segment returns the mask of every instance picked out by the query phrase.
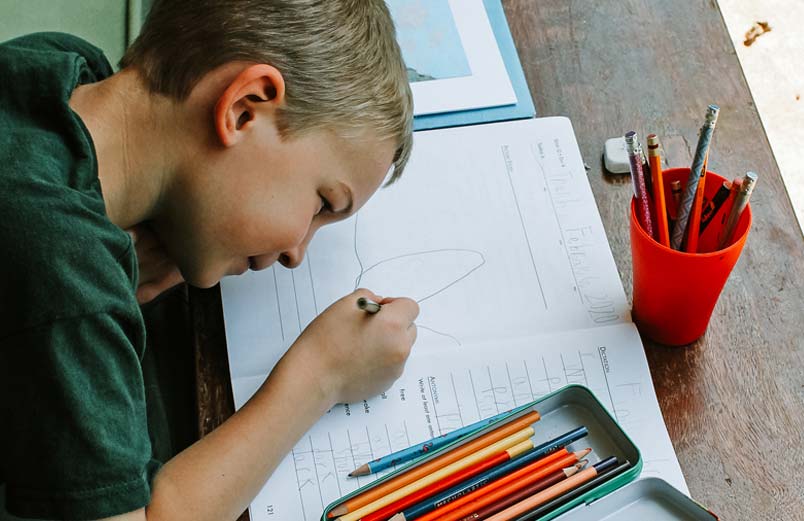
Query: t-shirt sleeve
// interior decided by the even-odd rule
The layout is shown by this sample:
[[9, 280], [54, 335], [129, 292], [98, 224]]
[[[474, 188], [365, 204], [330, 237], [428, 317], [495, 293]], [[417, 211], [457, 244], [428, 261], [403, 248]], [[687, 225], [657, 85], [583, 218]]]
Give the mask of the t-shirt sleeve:
[[99, 519], [136, 510], [148, 504], [150, 497], [150, 482], [159, 465], [153, 458], [148, 432], [143, 380], [140, 360], [132, 340], [144, 333], [136, 322], [106, 312], [62, 319], [25, 330], [0, 341], [4, 345], [0, 352], [0, 410], [5, 426], [0, 430], [3, 472], [6, 482], [6, 507], [12, 515], [50, 519]]

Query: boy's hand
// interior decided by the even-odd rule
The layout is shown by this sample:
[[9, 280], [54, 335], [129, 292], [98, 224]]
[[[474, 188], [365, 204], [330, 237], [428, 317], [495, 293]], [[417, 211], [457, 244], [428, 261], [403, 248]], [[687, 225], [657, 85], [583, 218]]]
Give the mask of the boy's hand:
[[[409, 298], [382, 298], [365, 289], [359, 289], [351, 294], [335, 302], [310, 324], [298, 339], [289, 353], [291, 358], [302, 357], [293, 361], [296, 369], [311, 371], [310, 377], [319, 383], [325, 396], [334, 403], [349, 403], [369, 398], [387, 389], [401, 374], [417, 334], [417, 329], [413, 322], [419, 312], [419, 305]], [[377, 314], [370, 314], [358, 308], [356, 302], [359, 297], [366, 297], [382, 304], [382, 308]]]
[[165, 291], [182, 282], [183, 278], [176, 265], [168, 256], [157, 237], [146, 224], [139, 224], [127, 230], [134, 242], [139, 269], [138, 287], [136, 294], [139, 303], [144, 304], [151, 301]]

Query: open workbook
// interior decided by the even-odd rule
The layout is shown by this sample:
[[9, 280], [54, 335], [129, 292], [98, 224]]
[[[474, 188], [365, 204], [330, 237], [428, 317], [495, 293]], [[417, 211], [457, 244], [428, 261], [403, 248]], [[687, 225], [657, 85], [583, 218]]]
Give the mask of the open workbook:
[[586, 175], [571, 124], [566, 118], [544, 118], [415, 133], [414, 153], [400, 182], [380, 191], [352, 218], [320, 230], [309, 246], [305, 261], [293, 271], [279, 266], [223, 280], [222, 293], [226, 333], [235, 402], [238, 409], [250, 398], [304, 327], [326, 306], [360, 286], [386, 296], [408, 296], [419, 301], [418, 338], [402, 377], [384, 394], [360, 403], [338, 405], [330, 411], [295, 445], [250, 507], [253, 520], [317, 521], [326, 505], [378, 476], [348, 478], [347, 473], [369, 460], [518, 406], [572, 382], [590, 387], [642, 451], [645, 476], [659, 476], [683, 491], [687, 490], [658, 405], [640, 338], [630, 319], [629, 308]]

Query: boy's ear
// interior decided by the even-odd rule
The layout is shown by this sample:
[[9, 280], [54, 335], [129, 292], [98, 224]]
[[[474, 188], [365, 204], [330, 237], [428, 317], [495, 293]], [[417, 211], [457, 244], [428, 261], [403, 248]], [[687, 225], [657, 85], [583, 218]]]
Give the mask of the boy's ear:
[[214, 110], [215, 128], [219, 141], [226, 147], [231, 146], [238, 142], [254, 121], [257, 113], [256, 105], [260, 103], [270, 103], [274, 105], [281, 105], [285, 98], [285, 84], [281, 73], [275, 67], [265, 64], [257, 64], [248, 67], [240, 72], [231, 82], [218, 99]]

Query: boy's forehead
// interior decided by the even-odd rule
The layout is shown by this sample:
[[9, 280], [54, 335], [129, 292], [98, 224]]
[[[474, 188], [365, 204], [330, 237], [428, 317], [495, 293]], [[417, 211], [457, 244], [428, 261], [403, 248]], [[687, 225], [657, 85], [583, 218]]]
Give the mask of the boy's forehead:
[[342, 137], [336, 134], [331, 136], [332, 144], [330, 152], [345, 166], [351, 170], [372, 174], [372, 178], [378, 175], [385, 176], [391, 168], [396, 151], [396, 143], [390, 139], [380, 139], [375, 136], [367, 134], [350, 137]]
[[335, 183], [341, 185], [345, 191], [349, 192], [353, 199], [354, 209], [360, 208], [371, 197], [390, 175], [396, 150], [395, 142], [387, 139], [381, 140], [373, 137], [354, 140], [337, 150], [340, 160], [339, 168], [327, 169], [326, 174], [330, 183]]

